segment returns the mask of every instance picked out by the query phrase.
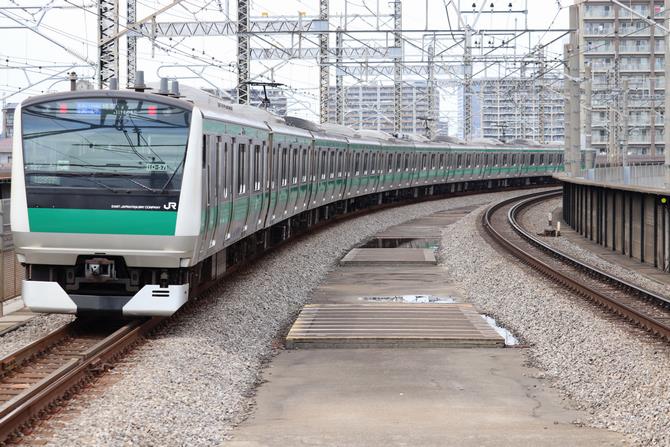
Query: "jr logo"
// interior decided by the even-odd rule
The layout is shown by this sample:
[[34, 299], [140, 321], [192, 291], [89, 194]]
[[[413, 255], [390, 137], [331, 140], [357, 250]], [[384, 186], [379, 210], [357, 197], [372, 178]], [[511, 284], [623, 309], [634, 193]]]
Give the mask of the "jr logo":
[[163, 205], [163, 208], [166, 210], [176, 210], [177, 208], [177, 203], [175, 202], [168, 202], [168, 203]]

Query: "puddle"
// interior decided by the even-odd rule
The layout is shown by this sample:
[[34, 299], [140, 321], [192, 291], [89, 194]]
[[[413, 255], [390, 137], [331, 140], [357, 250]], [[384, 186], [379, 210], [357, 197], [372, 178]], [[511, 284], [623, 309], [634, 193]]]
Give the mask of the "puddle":
[[504, 338], [506, 346], [514, 346], [519, 344], [519, 341], [510, 331], [503, 327], [498, 326], [496, 320], [493, 318], [482, 314], [481, 317], [499, 334]]
[[364, 243], [360, 248], [413, 248], [430, 249], [434, 251], [437, 251], [439, 247], [439, 239], [423, 239], [401, 238], [394, 239], [380, 238], [374, 238]]
[[452, 304], [457, 302], [454, 297], [444, 297], [429, 295], [403, 295], [401, 296], [369, 296], [358, 298], [365, 301], [382, 302], [395, 302], [404, 303], [427, 304]]

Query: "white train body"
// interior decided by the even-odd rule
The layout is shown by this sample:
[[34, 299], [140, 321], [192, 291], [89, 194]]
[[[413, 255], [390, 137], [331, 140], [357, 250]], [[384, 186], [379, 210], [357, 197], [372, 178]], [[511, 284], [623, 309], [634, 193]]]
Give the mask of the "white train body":
[[11, 223], [17, 257], [27, 268], [22, 294], [25, 302], [33, 311], [63, 313], [112, 312], [128, 316], [172, 314], [187, 301], [190, 293], [220, 277], [240, 253], [268, 245], [272, 239], [283, 238], [297, 225], [306, 225], [335, 213], [396, 198], [438, 193], [465, 182], [516, 182], [547, 177], [562, 168], [563, 150], [555, 147], [524, 147], [486, 144], [470, 145], [399, 140], [380, 133], [355, 131], [338, 126], [320, 126], [299, 120], [285, 121], [266, 112], [222, 103], [217, 99], [200, 95], [191, 101], [136, 91], [81, 91], [29, 98], [16, 109], [12, 172]]

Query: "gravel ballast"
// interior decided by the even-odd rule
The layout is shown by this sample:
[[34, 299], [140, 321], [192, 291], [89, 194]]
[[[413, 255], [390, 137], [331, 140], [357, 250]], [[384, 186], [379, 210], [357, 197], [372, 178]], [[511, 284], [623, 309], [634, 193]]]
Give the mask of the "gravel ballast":
[[[596, 267], [617, 277], [632, 283], [653, 292], [666, 296], [670, 296], [670, 286], [661, 283], [618, 264], [605, 260], [589, 250], [563, 237], [545, 237], [541, 239], [552, 247], [574, 257], [583, 262]], [[541, 233], [547, 225], [547, 214], [552, 212], [562, 205], [562, 200], [559, 198], [546, 201], [530, 208], [521, 216], [521, 224], [526, 228], [536, 234]]]
[[0, 358], [4, 357], [23, 347], [56, 329], [74, 320], [74, 317], [67, 315], [39, 315], [30, 320], [24, 325], [0, 337]]
[[[610, 318], [593, 306], [566, 292], [507, 255], [502, 256], [482, 236], [477, 227], [481, 211], [472, 213], [443, 233], [443, 246], [439, 254], [441, 264], [464, 291], [467, 299], [474, 303], [481, 311], [493, 316], [502, 325], [510, 329], [526, 343], [530, 345], [529, 358], [556, 387], [587, 413], [585, 424], [618, 431], [629, 435], [631, 442], [637, 445], [670, 445], [670, 348], [667, 344], [647, 335], [616, 318]], [[546, 208], [537, 211], [541, 229], [546, 223]]]
[[218, 445], [224, 441], [232, 428], [247, 415], [264, 364], [273, 354], [273, 345], [292, 321], [313, 290], [346, 252], [357, 243], [390, 226], [439, 211], [502, 199], [519, 192], [505, 192], [433, 201], [386, 210], [338, 223], [288, 244], [257, 261], [253, 267], [234, 275], [191, 307], [175, 317], [151, 339], [136, 350], [112, 372], [119, 380], [100, 389], [95, 395], [85, 393], [71, 402], [67, 422], [59, 422], [59, 418], [44, 427], [48, 435], [49, 445], [60, 446], [92, 445], [101, 446], [144, 445]]

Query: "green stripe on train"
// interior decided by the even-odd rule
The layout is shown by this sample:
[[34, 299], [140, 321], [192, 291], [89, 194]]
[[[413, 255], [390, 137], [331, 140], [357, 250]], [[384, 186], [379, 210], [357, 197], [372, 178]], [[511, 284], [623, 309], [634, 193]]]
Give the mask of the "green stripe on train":
[[152, 235], [175, 235], [177, 212], [171, 211], [106, 210], [84, 209], [37, 208], [28, 208], [30, 231], [35, 232], [70, 233], [101, 234]]

